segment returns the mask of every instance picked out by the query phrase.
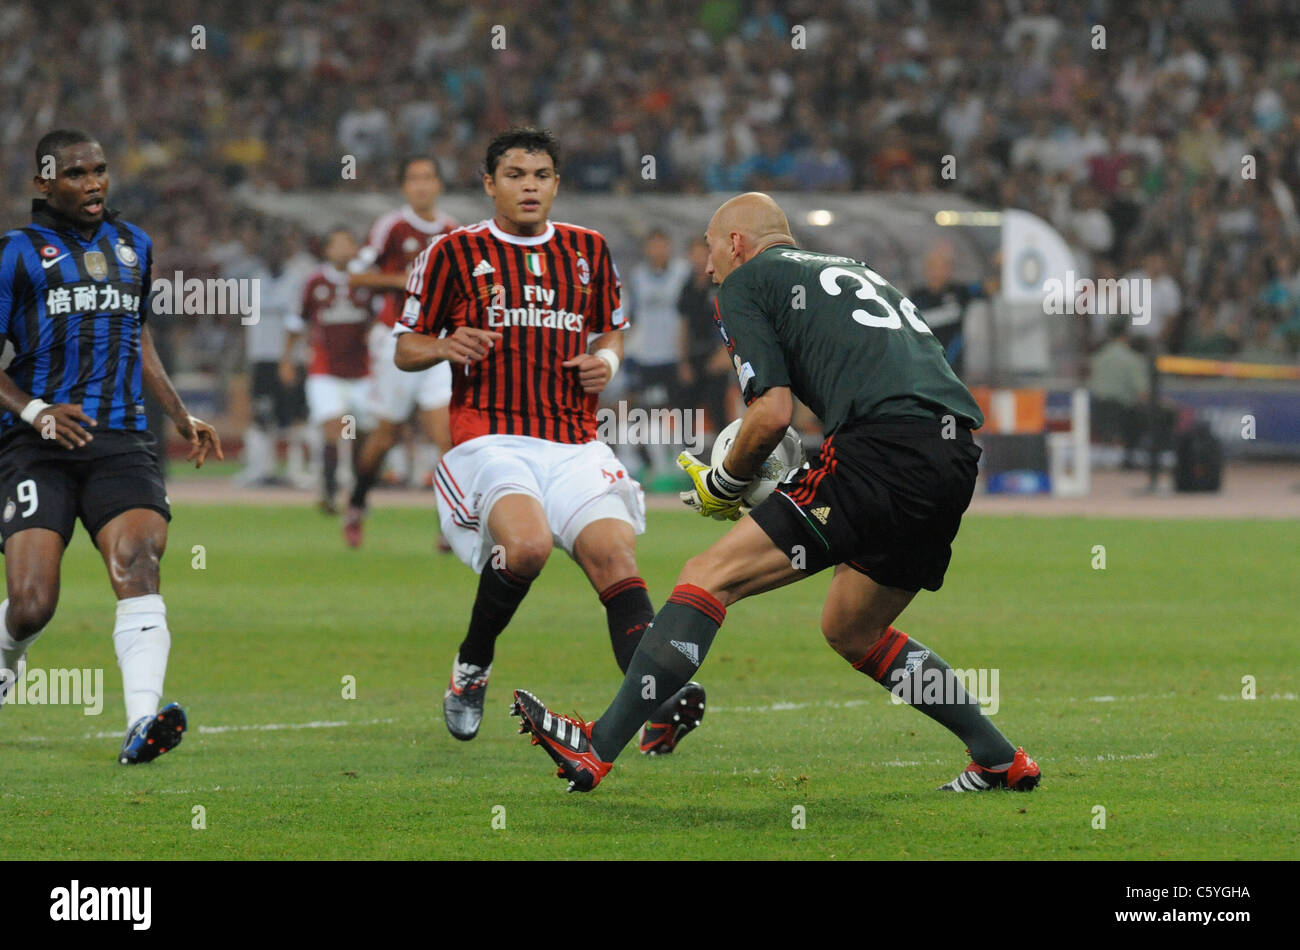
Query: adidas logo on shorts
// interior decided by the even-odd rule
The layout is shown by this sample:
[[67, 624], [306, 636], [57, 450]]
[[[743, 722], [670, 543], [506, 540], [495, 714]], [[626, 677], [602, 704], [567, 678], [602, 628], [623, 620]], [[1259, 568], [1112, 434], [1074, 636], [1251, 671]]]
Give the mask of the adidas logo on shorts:
[[827, 523], [831, 510], [829, 506], [823, 506], [811, 510], [811, 513], [823, 524]]
[[670, 644], [681, 652], [697, 666], [699, 666], [699, 653], [697, 644], [677, 641], [670, 641]]

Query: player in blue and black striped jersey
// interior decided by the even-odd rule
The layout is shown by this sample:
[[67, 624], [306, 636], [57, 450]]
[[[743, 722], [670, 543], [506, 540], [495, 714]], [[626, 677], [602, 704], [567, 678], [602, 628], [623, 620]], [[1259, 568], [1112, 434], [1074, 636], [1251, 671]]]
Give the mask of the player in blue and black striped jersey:
[[125, 692], [128, 729], [118, 760], [126, 765], [149, 761], [178, 744], [187, 723], [182, 708], [173, 702], [159, 711], [170, 643], [158, 573], [171, 515], [154, 438], [147, 430], [142, 392], [147, 387], [191, 444], [190, 459], [201, 465], [210, 452], [223, 456], [213, 427], [189, 415], [160, 362], [145, 323], [151, 290], [152, 242], [143, 229], [122, 221], [107, 206], [109, 168], [102, 147], [83, 131], [57, 129], [38, 142], [36, 186], [43, 197], [33, 202], [31, 224], [0, 236], [0, 331], [15, 347], [15, 357], [0, 379], [0, 550], [4, 552], [8, 597], [0, 606], [0, 702], [13, 685], [26, 652], [52, 618], [57, 603], [61, 558], [79, 517], [105, 561], [118, 603], [113, 637]]

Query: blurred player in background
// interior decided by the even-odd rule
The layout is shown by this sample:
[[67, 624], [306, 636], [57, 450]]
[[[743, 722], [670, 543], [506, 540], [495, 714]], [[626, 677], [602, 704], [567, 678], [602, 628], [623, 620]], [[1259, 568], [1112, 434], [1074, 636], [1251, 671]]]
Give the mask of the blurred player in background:
[[[698, 236], [691, 241], [688, 260], [690, 277], [682, 289], [677, 304], [680, 316], [681, 350], [686, 356], [678, 366], [678, 381], [681, 388], [680, 405], [705, 413], [710, 433], [714, 435], [731, 419], [726, 402], [733, 376], [730, 358], [720, 340], [712, 319], [717, 290], [706, 270], [708, 259], [708, 243]], [[696, 431], [704, 431], [697, 422]]]
[[37, 143], [35, 184], [43, 197], [32, 202], [32, 224], [0, 237], [0, 331], [15, 347], [15, 358], [0, 378], [0, 496], [4, 497], [0, 528], [8, 596], [0, 606], [0, 702], [20, 671], [19, 663], [53, 616], [59, 596], [61, 559], [79, 518], [104, 559], [117, 603], [113, 641], [123, 680], [128, 729], [117, 760], [123, 764], [146, 763], [179, 744], [188, 721], [176, 702], [159, 709], [171, 643], [160, 585], [160, 561], [166, 546], [170, 509], [154, 437], [147, 430], [142, 390], [148, 388], [192, 447], [189, 456], [200, 467], [210, 452], [223, 458], [216, 430], [187, 412], [156, 353], [146, 321], [152, 283], [153, 243], [143, 230], [120, 219], [107, 205], [109, 166], [101, 146], [82, 131], [56, 129]]
[[[558, 186], [558, 146], [548, 131], [513, 129], [495, 136], [486, 150], [484, 189], [494, 202], [494, 217], [438, 238], [413, 264], [397, 338], [396, 361], [401, 369], [418, 372], [444, 360], [454, 364], [451, 427], [454, 448], [441, 459], [437, 473], [438, 505], [443, 528], [457, 556], [481, 576], [467, 634], [458, 651], [444, 699], [444, 720], [454, 738], [471, 740], [479, 730], [496, 642], [558, 543], [581, 567], [604, 604], [614, 657], [624, 671], [654, 612], [635, 560], [635, 535], [645, 530], [642, 489], [596, 435], [595, 400], [620, 366], [625, 322], [621, 305], [619, 278], [603, 236], [594, 230], [547, 220]], [[641, 750], [650, 753], [667, 753], [702, 717], [704, 696], [697, 684], [682, 684], [676, 696], [652, 704]]]
[[955, 249], [950, 241], [940, 241], [933, 244], [923, 260], [924, 283], [911, 292], [910, 298], [923, 315], [935, 338], [943, 348], [945, 357], [957, 376], [963, 376], [965, 349], [964, 321], [969, 302], [986, 296], [986, 287], [978, 283], [964, 283], [953, 280]]
[[[344, 521], [345, 540], [352, 547], [360, 546], [368, 493], [378, 477], [386, 455], [398, 440], [399, 428], [416, 409], [430, 448], [444, 454], [451, 446], [448, 407], [451, 396], [451, 367], [445, 362], [418, 373], [402, 373], [393, 363], [396, 340], [392, 332], [405, 298], [404, 289], [411, 262], [432, 240], [458, 226], [456, 220], [436, 209], [443, 187], [437, 163], [432, 157], [421, 156], [405, 159], [399, 167], [399, 178], [406, 205], [377, 219], [354, 265], [366, 268], [349, 275], [352, 287], [365, 287], [382, 293], [382, 306], [371, 338], [372, 404], [377, 426], [364, 444], [356, 467], [357, 477]], [[417, 474], [427, 471], [431, 479], [435, 459], [429, 459], [427, 465], [416, 465], [413, 458], [411, 469]], [[451, 550], [440, 534], [439, 549]]]
[[[642, 259], [632, 268], [626, 287], [631, 329], [628, 334], [627, 368], [631, 398], [646, 411], [669, 407], [676, 390], [679, 368], [686, 358], [681, 346], [681, 316], [676, 308], [680, 294], [690, 275], [686, 261], [674, 255], [671, 239], [664, 231], [655, 228], [645, 238]], [[667, 430], [654, 433], [643, 448], [650, 466], [639, 477], [654, 489], [653, 483], [667, 475], [670, 486], [675, 486], [680, 476], [671, 465]], [[623, 453], [636, 452], [636, 447], [628, 447]]]
[[293, 358], [299, 339], [308, 332], [311, 350], [306, 389], [310, 425], [320, 426], [323, 435], [321, 511], [336, 515], [340, 440], [346, 437], [352, 444], [351, 459], [355, 467], [361, 453], [355, 449], [361, 434], [370, 428], [370, 390], [368, 337], [377, 298], [369, 288], [351, 286], [345, 268], [358, 251], [356, 239], [346, 227], [337, 226], [328, 233], [324, 248], [325, 263], [309, 276], [303, 287], [300, 313], [291, 313], [286, 321], [286, 337], [280, 364], [281, 383], [288, 388], [294, 384], [296, 375]]
[[300, 462], [306, 447], [300, 429], [307, 416], [304, 382], [305, 366], [295, 360], [295, 385], [286, 387], [281, 381], [279, 367], [285, 348], [286, 322], [300, 304], [303, 280], [317, 268], [314, 260], [304, 274], [298, 271], [296, 233], [289, 231], [268, 236], [264, 243], [263, 259], [253, 264], [246, 276], [259, 281], [261, 289], [259, 319], [245, 328], [245, 349], [251, 381], [252, 417], [244, 433], [244, 468], [236, 477], [236, 483], [242, 485], [280, 484], [281, 480], [276, 473], [277, 444], [283, 435], [288, 439], [289, 479], [293, 478], [297, 469], [306, 467]]
[[[736, 367], [748, 409], [737, 437], [720, 466], [708, 467], [684, 453], [679, 460], [695, 485], [682, 499], [705, 516], [741, 521], [705, 552], [689, 560], [629, 665], [623, 686], [606, 712], [594, 724], [555, 714], [530, 693], [515, 690], [515, 711], [576, 791], [589, 791], [603, 778], [652, 705], [643, 698], [647, 681], [671, 691], [695, 675], [732, 603], [835, 567], [822, 615], [822, 632], [831, 647], [853, 666], [960, 737], [973, 759], [967, 769], [942, 789], [961, 792], [1036, 787], [1041, 773], [1032, 759], [1009, 743], [936, 654], [891, 625], [920, 589], [938, 590], [951, 559], [951, 545], [974, 489], [980, 452], [970, 433], [985, 421], [975, 401], [944, 360], [940, 346], [909, 300], [860, 261], [796, 249], [784, 211], [766, 194], [748, 193], [724, 202], [708, 224], [709, 272], [720, 287], [715, 318]], [[822, 418], [828, 435], [811, 467], [797, 469], [748, 516], [741, 518], [742, 494], [790, 425], [795, 396]], [[795, 286], [806, 288], [808, 307], [792, 305]]]

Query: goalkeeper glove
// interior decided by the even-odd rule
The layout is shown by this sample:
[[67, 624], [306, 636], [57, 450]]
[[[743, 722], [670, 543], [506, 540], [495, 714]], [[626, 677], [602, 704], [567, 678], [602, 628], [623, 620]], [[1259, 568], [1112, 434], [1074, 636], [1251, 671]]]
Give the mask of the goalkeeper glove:
[[681, 492], [679, 498], [689, 507], [716, 520], [737, 520], [743, 516], [741, 495], [749, 483], [739, 481], [729, 474], [721, 464], [715, 467], [707, 466], [690, 453], [683, 452], [678, 456], [677, 464], [692, 479], [693, 487], [690, 491]]

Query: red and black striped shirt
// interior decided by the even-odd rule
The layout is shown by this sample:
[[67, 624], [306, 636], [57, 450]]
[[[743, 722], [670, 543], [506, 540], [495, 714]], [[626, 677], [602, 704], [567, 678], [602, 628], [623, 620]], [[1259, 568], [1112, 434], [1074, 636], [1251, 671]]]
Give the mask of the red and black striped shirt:
[[[458, 226], [458, 222], [440, 211], [432, 222], [422, 218], [407, 205], [379, 218], [372, 227], [366, 246], [359, 255], [364, 262], [372, 264], [385, 274], [406, 274], [415, 257], [438, 236], [449, 232]], [[382, 291], [383, 304], [377, 319], [389, 328], [395, 325], [405, 300], [404, 291]]]
[[453, 392], [450, 406], [452, 438], [455, 445], [485, 434], [525, 435], [562, 443], [585, 443], [596, 439], [596, 397], [583, 392], [577, 370], [561, 364], [587, 351], [589, 336], [626, 328], [618, 274], [603, 236], [594, 230], [554, 221], [537, 237], [510, 236], [488, 220], [441, 235], [414, 260], [406, 289], [408, 297], [398, 328], [431, 335], [449, 334], [462, 326], [501, 332], [502, 339], [481, 362], [453, 368]]

